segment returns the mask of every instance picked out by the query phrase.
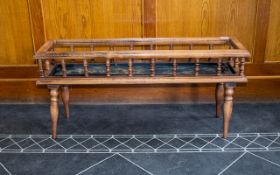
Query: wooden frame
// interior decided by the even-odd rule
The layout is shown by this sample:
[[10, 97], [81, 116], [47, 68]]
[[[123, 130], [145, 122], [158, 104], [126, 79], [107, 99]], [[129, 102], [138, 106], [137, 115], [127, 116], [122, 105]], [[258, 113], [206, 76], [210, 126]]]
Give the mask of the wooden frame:
[[[87, 85], [110, 84], [175, 84], [198, 83], [216, 83], [216, 115], [221, 116], [221, 107], [224, 100], [224, 137], [226, 138], [228, 134], [228, 129], [232, 111], [232, 105], [234, 89], [237, 83], [246, 83], [247, 79], [244, 73], [245, 66], [245, 61], [251, 55], [237, 39], [228, 37], [210, 37], [208, 38], [139, 38], [117, 39], [85, 40], [55, 40], [46, 42], [37, 52], [34, 57], [38, 62], [40, 73], [40, 77], [37, 82], [37, 85], [47, 85], [50, 90], [51, 100], [51, 109], [52, 129], [53, 139], [57, 136], [56, 132], [58, 113], [58, 97], [60, 87], [62, 91], [62, 98], [65, 108], [65, 115], [69, 118], [69, 94], [68, 85]], [[150, 66], [150, 74], [143, 76], [134, 76], [132, 72], [134, 61], [147, 62]], [[117, 76], [111, 76], [111, 71], [110, 67], [111, 63], [116, 61], [125, 62], [128, 66], [127, 75]], [[155, 74], [155, 64], [162, 62], [172, 62], [172, 75], [164, 76], [159, 76]], [[88, 65], [96, 63], [96, 58], [105, 65], [106, 73], [102, 76], [96, 77], [89, 74]], [[67, 72], [67, 66], [70, 62], [83, 64], [84, 70], [83, 76], [70, 76]], [[177, 75], [177, 65], [181, 62], [187, 62], [194, 65], [194, 74], [190, 75]], [[201, 75], [200, 71], [200, 66], [208, 62], [216, 64], [216, 71], [215, 75]], [[62, 71], [62, 75], [53, 77], [52, 73], [57, 64], [61, 65]], [[232, 74], [228, 75], [222, 73], [222, 66], [225, 62], [228, 65]]]

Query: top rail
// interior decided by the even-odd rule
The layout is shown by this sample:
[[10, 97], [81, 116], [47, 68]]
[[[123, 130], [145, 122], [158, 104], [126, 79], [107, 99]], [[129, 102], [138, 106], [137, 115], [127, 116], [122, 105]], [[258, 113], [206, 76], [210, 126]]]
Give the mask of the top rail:
[[34, 58], [41, 59], [48, 59], [52, 58], [59, 59], [70, 59], [99, 58], [153, 58], [171, 58], [169, 57], [176, 58], [215, 58], [242, 57], [249, 57], [250, 53], [246, 50], [215, 50], [217, 51], [209, 50], [130, 50], [126, 51], [100, 51], [78, 52], [61, 52], [59, 53], [55, 52], [41, 53], [37, 53]]
[[[154, 57], [159, 58], [173, 57], [180, 58], [204, 58], [233, 57], [250, 57], [250, 54], [245, 48], [237, 39], [228, 37], [207, 37], [203, 38], [132, 38], [110, 39], [99, 39], [67, 40], [54, 40], [46, 42], [36, 53], [34, 56], [35, 59], [56, 58], [70, 58], [89, 57], [94, 58], [99, 57], [110, 58], [114, 57], [119, 58], [125, 58], [129, 57], [142, 58]], [[115, 46], [126, 46], [130, 47], [137, 46], [159, 46], [161, 45], [166, 45], [170, 46], [181, 45], [189, 45], [192, 49], [194, 45], [206, 45], [211, 46], [211, 50], [179, 50], [173, 49], [169, 51], [163, 50], [155, 50], [151, 51], [144, 48], [141, 51], [128, 49], [129, 50], [117, 51], [112, 51], [111, 49], [108, 51], [94, 51], [93, 48], [97, 46], [107, 46], [111, 48]], [[226, 45], [230, 46], [229, 49], [213, 49], [213, 45]], [[58, 48], [61, 47], [68, 47], [72, 50], [60, 52], [52, 49]], [[74, 50], [74, 47], [88, 47], [91, 49], [88, 51], [79, 51]]]
[[50, 50], [51, 48], [67, 46], [113, 46], [132, 45], [136, 45], [134, 46], [141, 45], [167, 45], [171, 44], [174, 45], [185, 44], [190, 45], [195, 44], [199, 45], [200, 44], [230, 44], [230, 38], [228, 37], [212, 37], [198, 38], [192, 37], [194, 38], [128, 38], [106, 39], [73, 39], [69, 40], [67, 39], [51, 40], [46, 42], [37, 52], [46, 52]]
[[230, 38], [228, 37], [207, 37], [203, 38], [127, 38], [107, 39], [94, 39], [66, 40], [54, 40], [55, 45], [59, 46], [80, 45], [78, 46], [89, 45], [97, 45], [101, 46], [114, 45], [116, 46], [121, 45], [126, 45], [131, 44], [136, 45], [165, 44], [224, 44], [228, 42]]

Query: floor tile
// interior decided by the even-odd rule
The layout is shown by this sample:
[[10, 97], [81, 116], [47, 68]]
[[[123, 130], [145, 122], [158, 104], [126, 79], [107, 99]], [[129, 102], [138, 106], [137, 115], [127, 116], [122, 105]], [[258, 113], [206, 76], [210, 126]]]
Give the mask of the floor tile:
[[[37, 153], [28, 154], [1, 154], [0, 158], [0, 162], [2, 162], [9, 171], [14, 175], [20, 175], [24, 174], [33, 175], [51, 175], [49, 174], [56, 175], [68, 175], [75, 174], [92, 165], [101, 161], [107, 157], [111, 156], [113, 154], [70, 154], [72, 153], [62, 154], [58, 153], [54, 154], [35, 154]], [[1, 173], [1, 166], [0, 171]]]
[[128, 158], [132, 161], [144, 168], [156, 175], [168, 175], [168, 174], [172, 175], [177, 174], [175, 175], [196, 174], [217, 174], [221, 171], [233, 161], [241, 155], [241, 153], [178, 153], [159, 153], [155, 154], [121, 154]]
[[0, 165], [0, 174], [3, 175], [10, 175], [10, 171], [5, 167], [5, 164], [4, 166], [1, 162]]
[[252, 155], [248, 153], [247, 153], [235, 163], [224, 172], [223, 175], [234, 175], [238, 174], [255, 175], [262, 175], [266, 174], [273, 175], [279, 175], [280, 171], [280, 166], [275, 166], [275, 165], [268, 162]]
[[262, 157], [275, 163], [280, 165], [280, 152], [278, 151], [272, 151], [268, 152], [252, 152], [255, 154]]
[[118, 155], [116, 155], [92, 167], [89, 167], [80, 173], [82, 175], [91, 175], [95, 174], [102, 175], [143, 175], [148, 175], [152, 173], [150, 173], [138, 166], [130, 162], [124, 158]]

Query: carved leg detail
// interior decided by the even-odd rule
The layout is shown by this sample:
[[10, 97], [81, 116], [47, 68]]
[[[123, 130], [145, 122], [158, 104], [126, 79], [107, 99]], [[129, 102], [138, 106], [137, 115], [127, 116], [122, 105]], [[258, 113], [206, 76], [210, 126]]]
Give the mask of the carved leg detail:
[[232, 114], [233, 101], [234, 87], [230, 86], [225, 86], [225, 94], [224, 111], [224, 138], [227, 138], [228, 134], [229, 126], [229, 124]]
[[55, 139], [56, 139], [57, 135], [57, 125], [59, 112], [58, 103], [58, 87], [49, 87], [50, 91], [50, 111], [51, 115], [52, 131], [52, 138]]
[[62, 89], [62, 93], [61, 95], [64, 106], [64, 114], [65, 118], [69, 118], [70, 114], [69, 109], [69, 90], [68, 86], [63, 86]]
[[217, 83], [216, 88], [216, 97], [215, 95], [216, 103], [216, 117], [220, 117], [222, 113], [222, 107], [224, 99], [224, 83]]

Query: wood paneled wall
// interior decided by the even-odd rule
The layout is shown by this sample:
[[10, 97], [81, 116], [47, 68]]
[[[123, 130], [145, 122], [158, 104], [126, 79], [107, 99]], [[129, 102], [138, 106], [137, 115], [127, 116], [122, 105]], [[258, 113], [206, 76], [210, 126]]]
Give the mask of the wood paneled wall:
[[256, 14], [257, 0], [187, 0], [157, 0], [157, 16], [156, 20], [157, 26], [157, 37], [170, 37], [174, 36], [187, 37], [214, 36], [235, 36], [252, 52], [254, 51], [254, 47], [255, 33], [254, 33], [256, 25]]
[[[279, 11], [280, 5], [280, 0], [14, 0], [6, 1], [2, 0], [0, 3], [0, 31], [1, 35], [0, 44], [0, 84], [12, 83], [4, 86], [9, 90], [17, 88], [12, 88], [19, 81], [23, 84], [27, 84], [28, 92], [39, 95], [46, 95], [41, 93], [42, 89], [30, 86], [31, 82], [35, 82], [37, 74], [36, 69], [32, 55], [46, 40], [60, 38], [109, 38], [132, 37], [182, 37], [205, 36], [235, 36], [250, 50], [253, 56], [248, 63], [249, 71], [247, 70], [250, 79], [254, 79], [257, 84], [265, 79], [273, 81], [276, 79], [278, 83], [280, 65], [276, 63], [280, 62], [280, 15]], [[134, 94], [130, 87], [128, 94]], [[109, 100], [112, 93], [105, 97]], [[129, 95], [126, 98], [134, 98]], [[275, 84], [272, 87], [278, 88]], [[5, 97], [0, 96], [0, 100]]]
[[0, 40], [0, 65], [7, 64], [29, 64], [33, 63], [32, 56], [33, 50], [33, 46], [31, 34], [31, 29], [29, 11], [28, 4], [27, 0], [0, 0], [0, 35], [1, 33]]
[[272, 0], [270, 11], [269, 29], [268, 30], [267, 45], [265, 61], [270, 62], [276, 61], [280, 61], [280, 10], [280, 1], [278, 0]]
[[46, 31], [46, 39], [65, 38], [99, 38], [132, 37], [142, 37], [142, 0], [77, 0], [43, 0], [42, 7], [43, 5], [43, 13]]
[[[46, 40], [58, 38], [92, 38], [137, 37], [177, 37], [210, 36], [234, 36], [241, 40], [244, 44], [253, 54], [258, 51], [256, 42], [260, 42], [258, 33], [259, 29], [263, 27], [263, 22], [267, 23], [268, 28], [265, 39], [266, 47], [263, 52], [265, 53], [262, 58], [256, 58], [257, 62], [261, 59], [263, 62], [280, 61], [280, 12], [279, 14], [280, 2], [276, 0], [255, 0], [117, 0], [37, 0], [15, 0], [11, 1], [0, 1], [0, 20], [2, 25], [0, 27], [1, 38], [0, 43], [0, 65], [19, 64], [33, 64], [32, 53]], [[262, 20], [267, 17], [261, 15], [266, 12], [270, 15], [261, 23], [257, 20]], [[270, 1], [268, 8], [261, 8]], [[255, 60], [253, 56], [252, 63]]]

